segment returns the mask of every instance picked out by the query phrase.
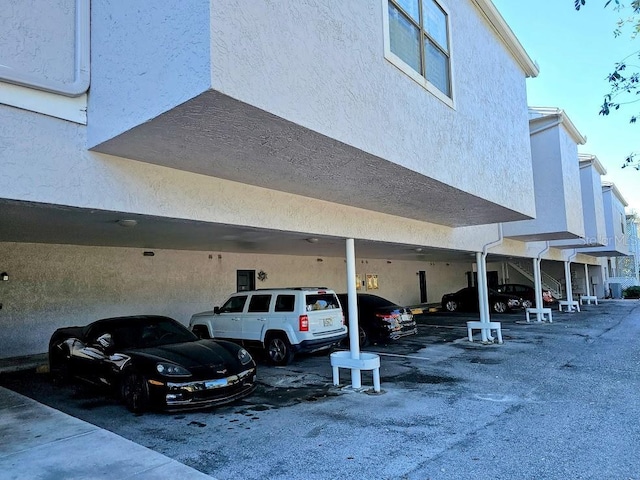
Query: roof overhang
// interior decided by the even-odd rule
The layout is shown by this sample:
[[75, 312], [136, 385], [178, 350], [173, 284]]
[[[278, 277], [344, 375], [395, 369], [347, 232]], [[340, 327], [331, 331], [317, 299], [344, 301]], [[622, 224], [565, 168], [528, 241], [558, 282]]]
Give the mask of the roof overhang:
[[589, 166], [593, 166], [596, 170], [598, 174], [602, 176], [607, 174], [606, 170], [599, 160], [596, 155], [590, 154], [578, 154], [579, 160], [580, 168], [584, 168]]
[[529, 107], [529, 112], [532, 117], [529, 121], [530, 129], [530, 134], [534, 135], [541, 132], [558, 125], [563, 125], [576, 144], [580, 145], [584, 145], [587, 141], [586, 137], [581, 134], [573, 123], [562, 109], [551, 107]]

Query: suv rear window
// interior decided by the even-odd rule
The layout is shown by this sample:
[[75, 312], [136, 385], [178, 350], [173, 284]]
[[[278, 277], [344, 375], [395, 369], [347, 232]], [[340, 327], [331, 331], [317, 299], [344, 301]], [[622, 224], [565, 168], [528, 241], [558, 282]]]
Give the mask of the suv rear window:
[[248, 310], [248, 312], [269, 312], [269, 308], [271, 300], [271, 295], [267, 294], [267, 295], [262, 294], [258, 295], [253, 294], [251, 298]]
[[277, 312], [293, 312], [295, 309], [295, 295], [278, 295], [276, 299], [275, 310]]
[[339, 302], [337, 298], [334, 294], [311, 294], [306, 296], [306, 310], [309, 311], [321, 310], [334, 309], [339, 308]]

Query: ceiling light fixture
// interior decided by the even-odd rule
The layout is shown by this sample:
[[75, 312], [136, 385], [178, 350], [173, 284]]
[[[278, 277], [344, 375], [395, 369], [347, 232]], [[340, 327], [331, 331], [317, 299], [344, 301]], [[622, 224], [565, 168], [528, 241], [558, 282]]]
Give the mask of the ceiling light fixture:
[[312, 238], [307, 238], [306, 241], [313, 244], [318, 243], [319, 239], [314, 237], [310, 237]]
[[118, 225], [128, 228], [134, 227], [138, 224], [137, 220], [133, 219], [121, 219], [117, 220]]

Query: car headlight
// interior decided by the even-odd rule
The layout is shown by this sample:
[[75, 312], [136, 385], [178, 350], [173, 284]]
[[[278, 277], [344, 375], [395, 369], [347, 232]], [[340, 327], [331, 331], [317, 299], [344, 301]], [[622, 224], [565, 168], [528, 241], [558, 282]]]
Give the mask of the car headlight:
[[251, 362], [252, 358], [248, 351], [243, 348], [240, 348], [237, 353], [238, 358], [243, 366]]
[[167, 376], [190, 376], [191, 374], [187, 369], [179, 365], [174, 364], [170, 363], [158, 363], [156, 366], [157, 371], [161, 374]]

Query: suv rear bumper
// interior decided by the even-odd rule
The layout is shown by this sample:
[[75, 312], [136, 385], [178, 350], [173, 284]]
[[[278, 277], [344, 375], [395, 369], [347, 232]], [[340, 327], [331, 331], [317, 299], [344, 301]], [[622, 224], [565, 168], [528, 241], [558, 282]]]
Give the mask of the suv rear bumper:
[[296, 345], [292, 345], [292, 350], [296, 353], [310, 353], [329, 348], [341, 342], [349, 335], [345, 333], [338, 336], [333, 336], [329, 338], [325, 339], [311, 340], [306, 340]]

